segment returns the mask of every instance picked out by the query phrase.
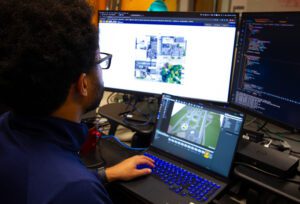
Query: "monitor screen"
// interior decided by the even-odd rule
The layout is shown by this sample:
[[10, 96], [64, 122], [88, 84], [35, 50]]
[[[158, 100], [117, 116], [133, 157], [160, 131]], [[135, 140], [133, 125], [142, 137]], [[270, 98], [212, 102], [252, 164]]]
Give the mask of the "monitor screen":
[[144, 93], [157, 94], [167, 93], [188, 98], [199, 99], [221, 102], [228, 102], [237, 22], [237, 14], [216, 14], [168, 12], [139, 12], [99, 11], [99, 44], [101, 52], [106, 52], [113, 55], [111, 67], [103, 72], [104, 83], [107, 90], [120, 91], [140, 92]]
[[227, 108], [222, 108], [218, 106], [204, 103], [200, 101], [195, 102], [186, 99], [165, 94], [163, 94], [157, 118], [157, 123], [153, 141], [151, 146], [197, 165], [213, 171], [223, 176], [227, 177], [231, 166], [235, 151], [243, 124], [244, 115], [241, 113], [232, 111]]
[[241, 26], [236, 61], [235, 72], [233, 82], [231, 101], [234, 104], [259, 116], [289, 127], [300, 129], [300, 93], [299, 89], [300, 75], [300, 58], [299, 54], [300, 40], [299, 36], [300, 30], [300, 12], [282, 13], [243, 13], [241, 21]]

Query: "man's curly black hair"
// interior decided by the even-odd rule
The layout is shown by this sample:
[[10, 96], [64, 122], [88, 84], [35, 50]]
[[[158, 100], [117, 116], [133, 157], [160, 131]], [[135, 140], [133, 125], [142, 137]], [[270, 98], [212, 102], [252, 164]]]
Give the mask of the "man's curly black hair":
[[92, 10], [85, 0], [10, 0], [4, 1], [0, 0], [0, 103], [6, 104], [16, 112], [23, 114], [48, 115], [54, 112], [65, 101], [70, 87], [72, 83], [76, 82], [81, 73], [87, 73], [94, 67], [95, 53], [98, 47], [98, 42], [97, 31], [91, 22], [92, 14]]

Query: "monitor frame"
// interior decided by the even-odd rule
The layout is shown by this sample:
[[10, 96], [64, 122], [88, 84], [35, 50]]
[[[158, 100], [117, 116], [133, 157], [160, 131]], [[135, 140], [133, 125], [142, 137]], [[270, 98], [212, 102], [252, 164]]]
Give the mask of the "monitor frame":
[[[236, 77], [236, 73], [237, 75], [240, 71], [239, 69], [237, 72], [237, 62], [238, 58], [239, 50], [242, 45], [239, 43], [240, 37], [240, 33], [242, 25], [244, 18], [247, 18], [248, 16], [261, 15], [261, 17], [267, 17], [273, 15], [285, 15], [289, 14], [296, 15], [296, 14], [300, 15], [300, 11], [284, 11], [282, 12], [279, 11], [275, 12], [243, 12], [240, 17], [239, 21], [238, 32], [239, 32], [238, 37], [238, 42], [237, 40], [235, 55], [236, 53], [234, 64], [234, 70], [230, 91], [231, 92], [230, 96], [230, 100], [229, 102], [232, 107], [247, 114], [257, 118], [263, 120], [267, 123], [270, 123], [278, 126], [279, 127], [289, 130], [293, 133], [299, 133], [300, 131], [300, 127], [298, 128], [291, 125], [287, 123], [287, 122], [274, 117], [268, 116], [262, 113], [258, 113], [258, 112], [245, 106], [240, 105], [235, 103], [235, 102], [232, 96], [234, 93], [233, 87], [235, 83], [234, 80]], [[239, 53], [242, 54], [244, 53]]]
[[[110, 12], [118, 12], [118, 13], [122, 12], [127, 13], [139, 13], [141, 14], [146, 13], [155, 16], [168, 15], [178, 17], [178, 16], [185, 17], [189, 17], [192, 15], [198, 15], [196, 14], [206, 15], [212, 18], [215, 16], [227, 16], [229, 19], [230, 17], [235, 19], [235, 27], [234, 42], [232, 46], [233, 48], [231, 60], [231, 65], [229, 77], [228, 87], [228, 91], [226, 101], [222, 101], [202, 98], [190, 97], [185, 97], [185, 98], [210, 102], [218, 104], [229, 104], [230, 102], [231, 91], [233, 75], [234, 73], [234, 67], [236, 47], [237, 42], [238, 38], [239, 16], [239, 14], [234, 12], [222, 13], [199, 12], [177, 12], [179, 11], [171, 12], [157, 12], [135, 11], [116, 11], [98, 10], [97, 26], [98, 30], [99, 28], [100, 13], [103, 12], [109, 13]], [[105, 80], [104, 82], [104, 87], [105, 91], [116, 92], [141, 96], [149, 97], [153, 96], [154, 97], [161, 97], [161, 95], [166, 92], [162, 89], [161, 93], [157, 93], [146, 91], [123, 89], [108, 87], [105, 86]], [[175, 94], [173, 93], [167, 93], [173, 95]], [[178, 95], [179, 97], [183, 97], [184, 96]], [[101, 46], [100, 49], [101, 51]]]

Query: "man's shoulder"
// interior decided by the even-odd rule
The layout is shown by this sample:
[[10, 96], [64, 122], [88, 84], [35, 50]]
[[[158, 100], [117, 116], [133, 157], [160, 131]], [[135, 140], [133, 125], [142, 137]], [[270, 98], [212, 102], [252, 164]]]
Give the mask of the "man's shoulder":
[[90, 203], [105, 203], [107, 202], [96, 202], [97, 200], [106, 199], [107, 196], [104, 188], [97, 177], [83, 165], [76, 154], [74, 153], [56, 150], [60, 153], [55, 154], [51, 150], [49, 156], [48, 151], [40, 153], [44, 156], [32, 155], [29, 167], [29, 178], [28, 182], [30, 186], [29, 191], [29, 199], [35, 199], [41, 202], [47, 200], [49, 201], [54, 199], [56, 201], [50, 203], [88, 203], [90, 202], [80, 202], [90, 194], [93, 198]]

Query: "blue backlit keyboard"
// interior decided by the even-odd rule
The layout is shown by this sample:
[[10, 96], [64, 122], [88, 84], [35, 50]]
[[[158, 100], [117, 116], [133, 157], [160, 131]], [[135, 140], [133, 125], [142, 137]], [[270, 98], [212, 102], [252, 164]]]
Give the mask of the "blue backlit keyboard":
[[[193, 173], [183, 169], [169, 162], [163, 160], [155, 156], [148, 153], [144, 153], [145, 156], [152, 158], [155, 162], [155, 166], [152, 170], [152, 175], [153, 175], [161, 180], [166, 184], [169, 185], [169, 189], [182, 196], [189, 196], [201, 202], [205, 202], [221, 187], [213, 182], [203, 178]], [[139, 169], [146, 168], [150, 167], [147, 165], [138, 165], [137, 168]]]

